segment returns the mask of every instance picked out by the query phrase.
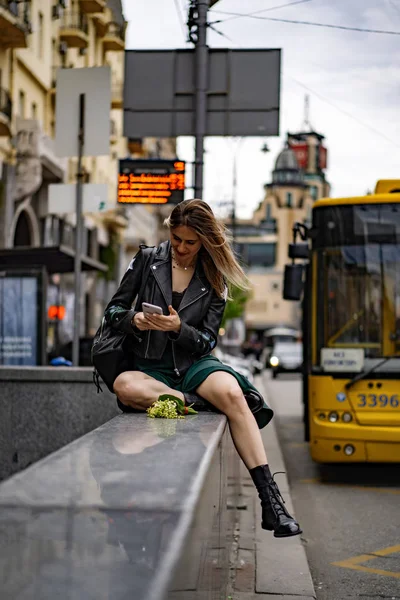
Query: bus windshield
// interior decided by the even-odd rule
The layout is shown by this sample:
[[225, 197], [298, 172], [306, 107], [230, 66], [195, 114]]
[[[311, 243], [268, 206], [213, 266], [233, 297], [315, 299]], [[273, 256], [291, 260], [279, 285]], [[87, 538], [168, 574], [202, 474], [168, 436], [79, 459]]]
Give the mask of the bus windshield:
[[[353, 215], [354, 236], [352, 240], [347, 220], [345, 237], [336, 231], [337, 238], [329, 240], [332, 245], [327, 246], [325, 236], [325, 247], [316, 249], [313, 260], [316, 266], [316, 301], [317, 365], [321, 348], [355, 348], [363, 350], [364, 366], [369, 368], [386, 357], [400, 358], [400, 237], [397, 244], [397, 226], [400, 222], [400, 211], [390, 212], [392, 219], [390, 223], [385, 219], [376, 221], [379, 212], [388, 215], [388, 206], [384, 205], [376, 208], [376, 204], [363, 223], [369, 227], [360, 227]], [[349, 208], [361, 211], [360, 207], [335, 207], [335, 227]], [[399, 369], [399, 360], [388, 361], [384, 370]], [[379, 238], [390, 243], [375, 243]], [[390, 239], [384, 234], [390, 229]], [[367, 235], [376, 233], [381, 235]]]

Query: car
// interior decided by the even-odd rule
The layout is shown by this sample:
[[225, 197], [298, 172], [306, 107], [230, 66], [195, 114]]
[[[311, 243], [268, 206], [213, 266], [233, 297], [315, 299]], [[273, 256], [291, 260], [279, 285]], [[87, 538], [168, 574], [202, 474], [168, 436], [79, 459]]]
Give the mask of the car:
[[272, 355], [273, 347], [279, 342], [295, 342], [301, 340], [301, 333], [299, 330], [292, 327], [284, 326], [280, 326], [276, 327], [270, 328], [264, 332], [264, 348], [261, 354], [260, 360], [265, 366], [265, 368], [270, 368], [270, 364], [269, 360]]
[[303, 363], [303, 346], [301, 342], [286, 341], [282, 342], [277, 342], [274, 346], [269, 361], [270, 368], [272, 369], [272, 377], [276, 378], [279, 373], [297, 372], [301, 372]]

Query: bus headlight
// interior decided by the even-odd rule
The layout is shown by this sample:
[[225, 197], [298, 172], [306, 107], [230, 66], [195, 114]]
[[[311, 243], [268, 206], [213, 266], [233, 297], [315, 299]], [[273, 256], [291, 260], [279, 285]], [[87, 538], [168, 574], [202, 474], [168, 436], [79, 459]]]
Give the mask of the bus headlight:
[[355, 451], [355, 447], [351, 444], [346, 444], [344, 447], [344, 453], [348, 456], [349, 456], [353, 455]]
[[335, 411], [331, 411], [328, 416], [328, 420], [332, 423], [334, 423], [338, 421], [339, 419], [339, 414]]
[[351, 422], [353, 418], [351, 413], [347, 412], [344, 412], [342, 416], [342, 418], [343, 422], [348, 423], [350, 423]]
[[277, 367], [279, 364], [279, 358], [275, 356], [271, 356], [270, 361], [270, 365], [273, 367]]

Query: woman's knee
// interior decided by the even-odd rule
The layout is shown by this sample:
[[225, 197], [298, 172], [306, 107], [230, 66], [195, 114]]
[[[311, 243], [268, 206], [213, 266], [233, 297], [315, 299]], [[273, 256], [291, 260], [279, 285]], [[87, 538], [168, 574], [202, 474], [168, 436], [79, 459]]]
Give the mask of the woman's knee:
[[246, 400], [240, 387], [237, 383], [228, 387], [223, 394], [223, 412], [230, 418], [235, 416], [240, 415], [244, 412], [248, 411], [248, 406]]
[[138, 380], [131, 372], [124, 372], [117, 377], [113, 385], [114, 391], [120, 401], [124, 404], [130, 405], [136, 408], [141, 408], [140, 397], [140, 392], [143, 387], [144, 379]]

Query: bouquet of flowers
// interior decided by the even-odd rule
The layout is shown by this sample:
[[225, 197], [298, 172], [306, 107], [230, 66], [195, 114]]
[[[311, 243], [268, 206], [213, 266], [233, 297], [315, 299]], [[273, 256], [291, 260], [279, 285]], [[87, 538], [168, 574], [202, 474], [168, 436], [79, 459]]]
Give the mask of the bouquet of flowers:
[[186, 414], [197, 414], [197, 411], [190, 406], [186, 406], [183, 400], [171, 394], [164, 394], [159, 396], [158, 400], [156, 401], [147, 409], [147, 413], [150, 418], [182, 419]]

